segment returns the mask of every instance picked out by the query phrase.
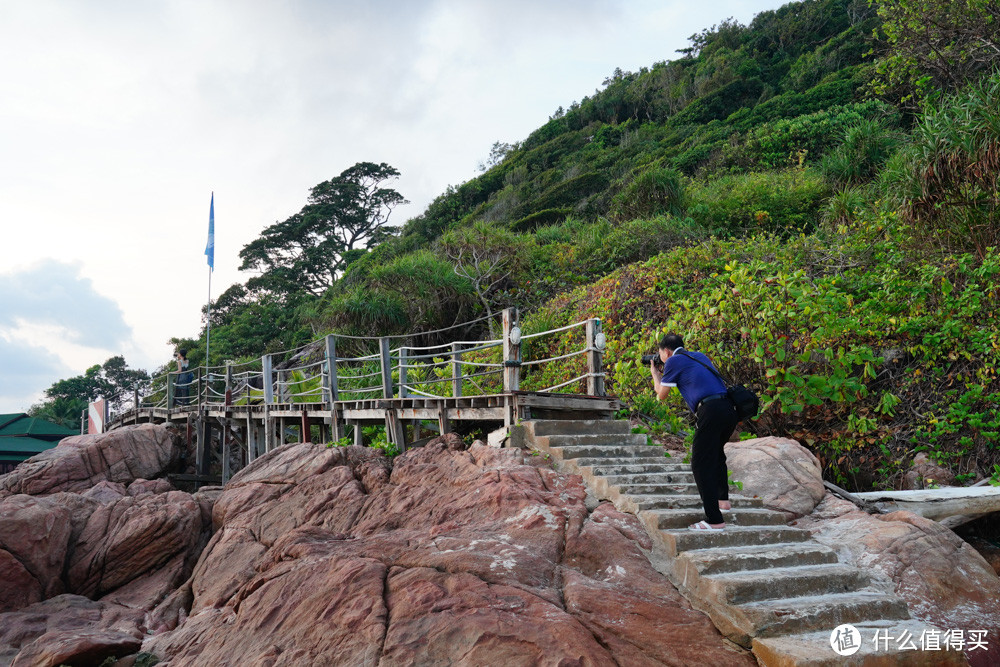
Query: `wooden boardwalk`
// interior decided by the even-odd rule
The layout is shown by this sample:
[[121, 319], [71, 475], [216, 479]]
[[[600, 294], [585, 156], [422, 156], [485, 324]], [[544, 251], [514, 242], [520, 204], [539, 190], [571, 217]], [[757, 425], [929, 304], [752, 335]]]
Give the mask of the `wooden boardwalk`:
[[[364, 444], [363, 426], [384, 426], [386, 440], [402, 451], [427, 435], [474, 428], [496, 433], [522, 420], [537, 418], [611, 419], [619, 407], [617, 399], [605, 395], [603, 364], [604, 337], [597, 318], [553, 330], [526, 334], [519, 328], [515, 309], [503, 311], [500, 340], [456, 341], [422, 348], [403, 344], [393, 349], [392, 338], [364, 339], [331, 336], [280, 355], [265, 355], [258, 363], [194, 369], [187, 374], [174, 372], [153, 380], [159, 391], [148, 397], [139, 397], [109, 421], [107, 429], [142, 423], [168, 423], [184, 425], [189, 443], [196, 442], [198, 478], [227, 481], [233, 471], [288, 441], [338, 442], [349, 436], [354, 444]], [[580, 348], [545, 358], [524, 358], [525, 347], [551, 351], [553, 342]], [[338, 345], [360, 341], [379, 351], [352, 357], [338, 356]], [[524, 378], [557, 382], [554, 386], [532, 391], [521, 390]]]

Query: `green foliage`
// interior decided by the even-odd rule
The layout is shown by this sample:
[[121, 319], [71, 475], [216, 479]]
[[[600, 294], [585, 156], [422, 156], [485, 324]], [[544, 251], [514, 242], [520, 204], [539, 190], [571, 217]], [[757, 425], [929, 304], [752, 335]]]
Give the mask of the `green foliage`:
[[690, 198], [689, 214], [699, 224], [720, 234], [733, 235], [762, 232], [783, 232], [806, 231], [813, 227], [823, 201], [829, 194], [828, 187], [818, 173], [809, 169], [793, 169], [780, 172], [721, 176], [711, 181], [694, 183], [688, 190]]
[[871, 180], [903, 143], [903, 136], [881, 118], [863, 118], [845, 131], [842, 143], [823, 157], [821, 171], [835, 185], [839, 187], [857, 185]]
[[[150, 381], [149, 375], [145, 370], [129, 368], [123, 356], [117, 355], [110, 358], [102, 365], [98, 364], [87, 369], [83, 375], [57, 381], [45, 391], [47, 400], [34, 408], [38, 412], [46, 412], [58, 418], [68, 417], [73, 410], [101, 397], [106, 398], [113, 410], [131, 399], [135, 390], [139, 391], [141, 396], [148, 389]], [[76, 412], [77, 425], [67, 422], [68, 426], [78, 425], [80, 413]]]
[[941, 104], [925, 113], [915, 129], [911, 145], [895, 159], [887, 169], [883, 182], [920, 242], [929, 247], [940, 247], [949, 251], [971, 250], [983, 258], [988, 248], [1000, 245], [1000, 182], [996, 176], [1000, 171], [1000, 72], [956, 95], [945, 98]]
[[524, 217], [511, 224], [511, 229], [518, 231], [529, 231], [544, 226], [555, 224], [563, 221], [572, 213], [572, 209], [567, 207], [562, 208], [553, 208], [541, 210]]
[[28, 411], [29, 416], [40, 418], [63, 427], [80, 431], [82, 414], [88, 409], [88, 401], [81, 397], [75, 397], [60, 396], [33, 405]]
[[630, 220], [667, 215], [681, 216], [686, 208], [683, 177], [680, 172], [673, 169], [658, 167], [652, 167], [641, 171], [633, 176], [617, 195], [612, 199], [611, 215], [618, 220]]
[[954, 92], [1000, 65], [1000, 5], [994, 0], [874, 0], [882, 23], [881, 29], [885, 40], [885, 55], [878, 65], [874, 90], [879, 93], [918, 106], [928, 99], [934, 99], [942, 92]]

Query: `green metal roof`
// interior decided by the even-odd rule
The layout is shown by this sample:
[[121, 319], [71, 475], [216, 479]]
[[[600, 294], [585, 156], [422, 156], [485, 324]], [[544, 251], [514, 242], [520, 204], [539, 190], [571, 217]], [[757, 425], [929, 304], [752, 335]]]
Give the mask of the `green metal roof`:
[[12, 422], [26, 416], [25, 413], [16, 413], [12, 414], [0, 414], [0, 429], [6, 426]]
[[0, 415], [0, 436], [38, 436], [50, 439], [54, 438], [59, 439], [72, 435], [77, 435], [78, 431], [61, 426], [39, 418], [34, 418], [22, 413], [18, 415]]
[[23, 436], [17, 437], [6, 437], [0, 436], [0, 460], [15, 460], [20, 461], [34, 455], [52, 448], [57, 445], [57, 441], [46, 440]]

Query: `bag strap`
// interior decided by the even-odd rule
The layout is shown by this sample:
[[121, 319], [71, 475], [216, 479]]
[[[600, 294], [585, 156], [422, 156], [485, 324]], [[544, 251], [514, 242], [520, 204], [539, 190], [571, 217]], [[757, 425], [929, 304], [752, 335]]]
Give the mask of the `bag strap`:
[[713, 367], [688, 354], [683, 350], [679, 353], [683, 356], [701, 365], [710, 371], [721, 380], [724, 385], [728, 388], [731, 384], [720, 372]]

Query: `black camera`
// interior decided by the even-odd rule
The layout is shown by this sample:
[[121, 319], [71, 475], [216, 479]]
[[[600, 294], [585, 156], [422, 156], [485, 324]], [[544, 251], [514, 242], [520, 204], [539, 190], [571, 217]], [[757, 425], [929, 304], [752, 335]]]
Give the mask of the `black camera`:
[[663, 362], [660, 358], [659, 354], [651, 354], [649, 355], [644, 355], [641, 360], [644, 365], [648, 365], [651, 361], [658, 368], [663, 366]]

